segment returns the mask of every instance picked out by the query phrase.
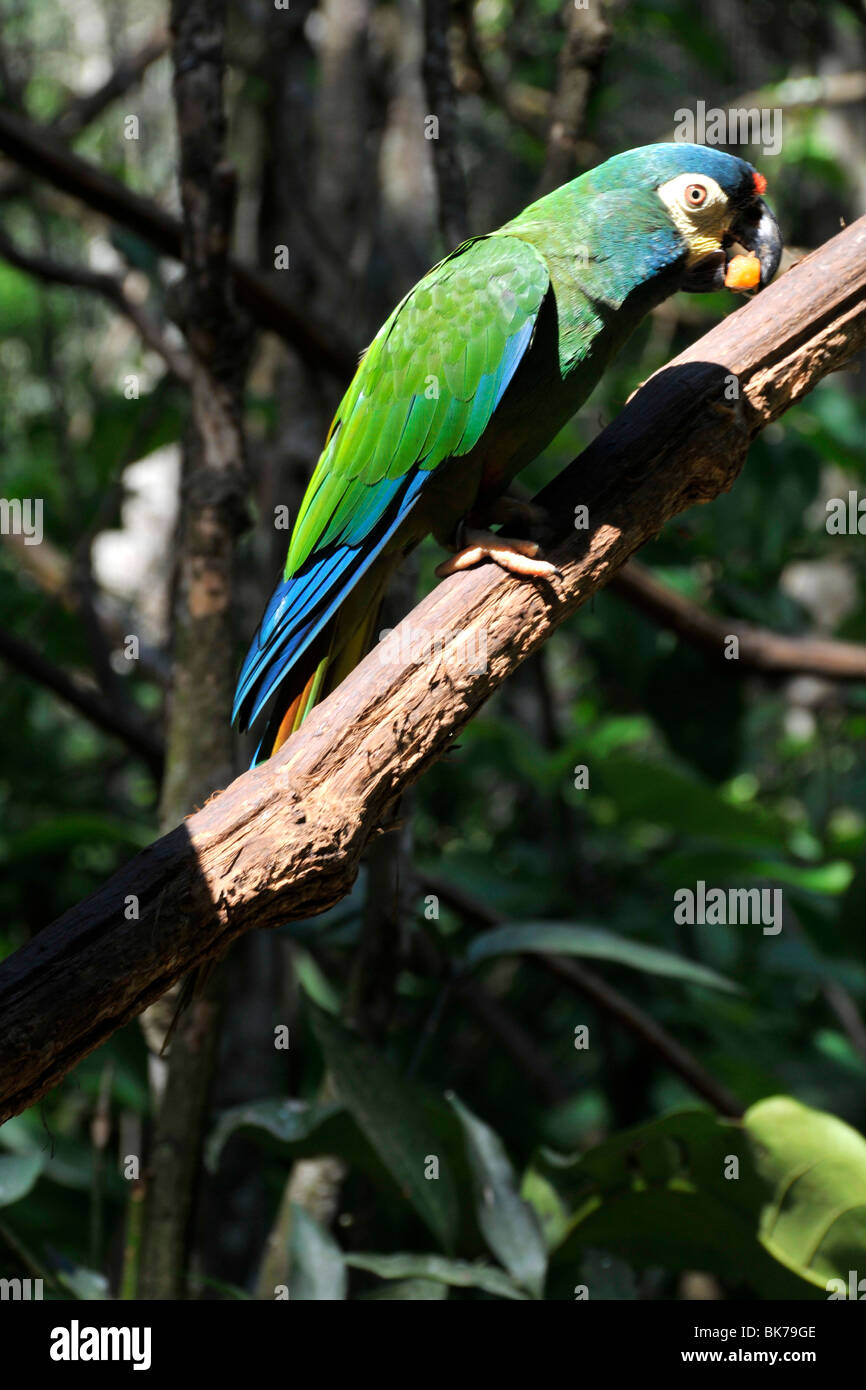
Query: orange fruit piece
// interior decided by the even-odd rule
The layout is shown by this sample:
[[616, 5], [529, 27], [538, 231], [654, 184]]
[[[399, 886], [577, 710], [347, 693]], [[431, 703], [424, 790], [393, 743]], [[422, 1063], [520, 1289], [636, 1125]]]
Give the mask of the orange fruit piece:
[[759, 259], [753, 251], [743, 255], [737, 255], [732, 258], [727, 267], [724, 284], [727, 288], [733, 290], [747, 290], [755, 288], [760, 281], [761, 269]]

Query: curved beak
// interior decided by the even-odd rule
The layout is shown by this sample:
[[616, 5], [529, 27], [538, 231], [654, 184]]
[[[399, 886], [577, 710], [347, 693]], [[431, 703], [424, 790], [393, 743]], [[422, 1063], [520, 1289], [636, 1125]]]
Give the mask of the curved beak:
[[781, 231], [774, 214], [759, 196], [751, 201], [737, 213], [725, 236], [725, 248], [706, 257], [687, 271], [681, 283], [681, 289], [699, 293], [725, 288], [728, 266], [736, 244], [757, 257], [760, 268], [760, 278], [754, 290], [762, 289], [772, 280], [780, 263], [783, 247]]
[[729, 236], [758, 258], [761, 273], [758, 288], [762, 289], [774, 278], [780, 262], [783, 248], [782, 235], [775, 215], [761, 198], [756, 198], [739, 213], [729, 229]]

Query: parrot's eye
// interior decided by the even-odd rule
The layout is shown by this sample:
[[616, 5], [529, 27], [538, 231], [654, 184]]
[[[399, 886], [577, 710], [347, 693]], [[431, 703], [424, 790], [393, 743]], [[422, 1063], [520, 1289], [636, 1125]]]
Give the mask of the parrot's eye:
[[695, 183], [689, 185], [685, 188], [684, 197], [686, 204], [691, 207], [696, 208], [700, 207], [706, 202], [707, 196], [707, 190], [704, 185]]

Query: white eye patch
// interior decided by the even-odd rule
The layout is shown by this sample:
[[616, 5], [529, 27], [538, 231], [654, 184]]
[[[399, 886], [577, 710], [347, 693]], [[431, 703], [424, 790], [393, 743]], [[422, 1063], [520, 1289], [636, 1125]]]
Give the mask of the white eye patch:
[[687, 173], [678, 175], [659, 187], [657, 191], [675, 225], [691, 248], [690, 263], [718, 249], [721, 237], [726, 229], [731, 213], [728, 197], [717, 182], [708, 176], [700, 173]]

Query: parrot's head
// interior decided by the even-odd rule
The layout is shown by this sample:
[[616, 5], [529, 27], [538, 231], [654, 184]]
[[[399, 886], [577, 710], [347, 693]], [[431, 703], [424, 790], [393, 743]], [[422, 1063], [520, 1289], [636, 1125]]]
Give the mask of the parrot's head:
[[697, 293], [726, 288], [741, 290], [762, 289], [776, 273], [782, 254], [782, 238], [777, 220], [762, 198], [767, 180], [746, 161], [716, 149], [693, 144], [671, 143], [646, 146], [615, 157], [592, 173], [605, 173], [605, 187], [616, 187], [637, 196], [646, 208], [653, 199], [660, 200], [668, 223], [673, 230], [672, 240], [681, 272], [679, 288]]

